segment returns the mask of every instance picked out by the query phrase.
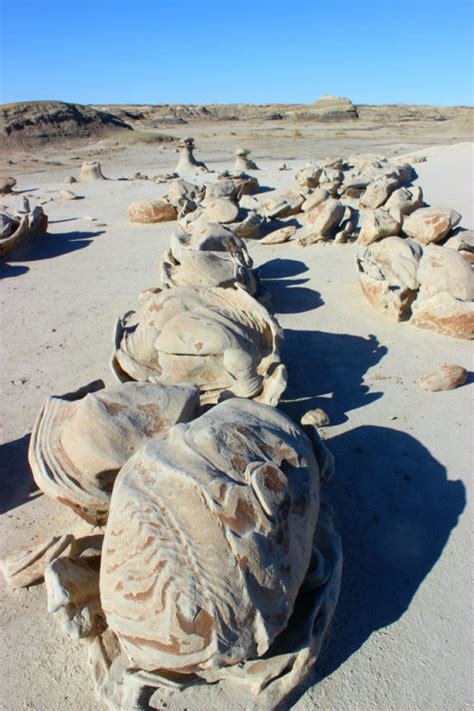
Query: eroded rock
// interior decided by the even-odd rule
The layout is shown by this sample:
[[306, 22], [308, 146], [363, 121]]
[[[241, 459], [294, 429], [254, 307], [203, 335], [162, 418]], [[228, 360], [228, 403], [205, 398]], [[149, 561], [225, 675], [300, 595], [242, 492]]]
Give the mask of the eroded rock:
[[467, 370], [462, 366], [450, 364], [451, 365], [444, 365], [420, 379], [419, 384], [422, 389], [435, 392], [440, 391], [452, 390], [466, 383], [468, 374]]

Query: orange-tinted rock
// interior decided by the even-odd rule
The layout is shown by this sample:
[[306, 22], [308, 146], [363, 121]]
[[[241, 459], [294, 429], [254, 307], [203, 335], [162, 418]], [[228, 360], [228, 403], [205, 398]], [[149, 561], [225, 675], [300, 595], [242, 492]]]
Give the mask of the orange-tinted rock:
[[177, 209], [172, 205], [161, 200], [158, 201], [148, 200], [131, 203], [128, 209], [129, 218], [132, 222], [145, 224], [152, 223], [156, 223], [177, 220]]

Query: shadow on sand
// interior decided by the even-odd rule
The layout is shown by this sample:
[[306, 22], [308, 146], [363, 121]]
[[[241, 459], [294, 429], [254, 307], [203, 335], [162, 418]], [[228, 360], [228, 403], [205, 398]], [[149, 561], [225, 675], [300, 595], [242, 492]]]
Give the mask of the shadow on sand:
[[91, 243], [92, 239], [103, 234], [105, 230], [98, 231], [76, 231], [52, 234], [48, 233], [42, 236], [31, 239], [20, 245], [17, 250], [13, 251], [11, 255], [7, 255], [0, 263], [0, 278], [5, 278], [14, 276], [18, 276], [28, 271], [28, 267], [13, 266], [11, 263], [35, 261], [52, 258], [87, 247]]
[[300, 285], [308, 283], [309, 279], [290, 279], [286, 277], [293, 277], [308, 271], [308, 267], [301, 261], [289, 259], [273, 259], [258, 268], [258, 275], [262, 286], [271, 292], [271, 309], [276, 313], [300, 313], [312, 310], [325, 304], [319, 292]]
[[0, 514], [19, 506], [35, 497], [34, 493], [40, 494], [32, 476], [28, 461], [28, 450], [30, 438], [29, 433], [20, 438], [6, 443], [0, 446]]
[[438, 560], [466, 504], [465, 487], [461, 481], [448, 481], [446, 470], [421, 443], [409, 434], [388, 428], [362, 425], [326, 441], [336, 458], [336, 474], [326, 485], [324, 495], [335, 505], [335, 519], [343, 542], [344, 566], [340, 597], [333, 623], [317, 664], [317, 681], [332, 673], [366, 641], [374, 631], [386, 627], [400, 618], [408, 608], [419, 586]]

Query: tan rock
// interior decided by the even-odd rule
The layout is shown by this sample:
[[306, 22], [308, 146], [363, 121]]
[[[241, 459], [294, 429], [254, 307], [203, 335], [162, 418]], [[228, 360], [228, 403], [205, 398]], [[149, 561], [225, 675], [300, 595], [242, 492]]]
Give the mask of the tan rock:
[[315, 427], [324, 427], [330, 425], [330, 418], [324, 410], [320, 408], [316, 408], [305, 413], [301, 419], [301, 425], [311, 425]]
[[98, 634], [105, 629], [105, 618], [101, 608], [99, 586], [100, 556], [78, 558], [62, 557], [55, 560], [47, 567], [44, 576], [47, 595], [47, 606], [48, 612], [52, 613], [62, 627], [63, 633], [74, 639], [94, 638]]
[[391, 212], [394, 210], [399, 210], [402, 215], [409, 215], [423, 206], [423, 196], [421, 187], [417, 186], [414, 186], [409, 188], [401, 187], [393, 192], [385, 203], [384, 207]]
[[370, 183], [360, 198], [360, 204], [365, 207], [375, 209], [384, 205], [391, 194], [399, 185], [398, 179], [390, 177], [381, 177]]
[[470, 301], [461, 301], [455, 298], [449, 292], [443, 291], [425, 299], [417, 299], [412, 308], [413, 315], [412, 322], [415, 326], [432, 330], [441, 334], [463, 339], [474, 339], [474, 303]]
[[54, 536], [41, 542], [27, 546], [14, 552], [5, 558], [2, 562], [2, 568], [5, 579], [9, 586], [13, 588], [26, 587], [43, 579], [45, 570], [49, 563], [65, 552], [74, 540], [72, 535], [64, 535], [60, 536]]
[[23, 243], [33, 238], [39, 237], [47, 232], [48, 224], [48, 217], [40, 206], [36, 206], [30, 211], [22, 215], [21, 219], [13, 218], [4, 212], [1, 220], [2, 236], [0, 239], [0, 257], [12, 252]]
[[63, 191], [60, 196], [60, 199], [65, 201], [78, 199], [78, 195], [71, 191]]
[[289, 190], [285, 191], [274, 192], [271, 197], [264, 199], [262, 203], [264, 211], [264, 215], [269, 219], [289, 216], [300, 213], [306, 197], [297, 191]]
[[129, 457], [143, 444], [169, 426], [192, 417], [199, 398], [198, 387], [189, 384], [181, 387], [148, 383], [130, 383], [96, 391], [104, 383], [96, 382], [72, 394], [47, 398], [36, 420], [31, 437], [28, 456], [35, 482], [43, 492], [71, 508], [82, 517], [91, 522], [102, 524], [107, 518], [111, 492], [117, 472]]
[[152, 293], [136, 312], [130, 311], [117, 323], [112, 369], [121, 381], [132, 379], [142, 381], [152, 379], [157, 382], [176, 383], [194, 382], [201, 388], [201, 403], [214, 403], [231, 394], [240, 397], [251, 397], [275, 405], [286, 386], [286, 370], [280, 360], [279, 349], [283, 334], [277, 322], [264, 307], [242, 288], [201, 288], [177, 287], [160, 293]]
[[396, 321], [407, 320], [411, 315], [411, 307], [417, 296], [417, 291], [419, 287], [418, 274], [418, 266], [421, 255], [421, 248], [414, 242], [397, 237], [388, 237], [378, 242], [373, 243], [357, 256], [357, 264], [359, 271], [359, 282], [365, 297], [371, 306]]
[[206, 201], [205, 211], [207, 218], [209, 221], [223, 224], [235, 222], [239, 214], [239, 206], [229, 199], [219, 198]]
[[100, 582], [101, 598], [109, 627], [115, 632], [132, 666], [148, 671], [167, 669], [189, 673], [212, 672], [264, 656], [278, 634], [286, 627], [311, 559], [313, 537], [319, 514], [319, 473], [328, 454], [320, 439], [315, 458], [309, 439], [286, 415], [272, 408], [248, 400], [232, 399], [218, 405], [190, 425], [179, 425], [155, 440], [126, 463], [116, 483], [104, 543]]
[[179, 175], [194, 174], [198, 172], [209, 172], [207, 167], [202, 161], [197, 161], [194, 155], [195, 146], [194, 143], [194, 138], [189, 138], [181, 139], [178, 143], [179, 160], [176, 169], [176, 171]]
[[278, 229], [272, 232], [260, 241], [261, 244], [279, 244], [287, 242], [297, 231], [297, 227], [293, 225], [289, 225], [289, 226]]
[[303, 188], [316, 188], [319, 184], [319, 179], [323, 170], [320, 166], [309, 165], [298, 171], [295, 175], [295, 179], [299, 186]]
[[101, 166], [99, 162], [95, 161], [84, 161], [81, 167], [79, 178], [79, 181], [84, 182], [91, 182], [99, 180], [105, 180], [105, 177], [103, 176]]
[[418, 271], [418, 277], [420, 284], [420, 298], [427, 298], [441, 291], [447, 291], [455, 298], [462, 301], [474, 301], [474, 274], [472, 269], [459, 253], [445, 247], [431, 245], [424, 248]]
[[302, 206], [302, 212], [308, 212], [316, 207], [321, 203], [331, 197], [330, 192], [322, 188], [316, 188], [311, 194], [307, 196]]
[[177, 209], [172, 205], [162, 200], [144, 200], [137, 202], [131, 203], [128, 208], [129, 219], [133, 222], [143, 224], [156, 223], [177, 220]]
[[0, 194], [12, 193], [13, 188], [17, 185], [17, 180], [12, 177], [0, 177]]
[[228, 223], [227, 225], [237, 237], [244, 239], [259, 239], [261, 228], [265, 222], [265, 218], [258, 212], [251, 210], [246, 210], [241, 208], [238, 214], [237, 222]]
[[418, 209], [410, 215], [406, 217], [403, 223], [403, 232], [407, 235], [421, 244], [427, 244], [439, 242], [461, 221], [461, 215], [454, 210], [443, 208], [426, 207]]
[[337, 199], [331, 198], [324, 201], [311, 210], [307, 212], [307, 221], [304, 234], [299, 241], [301, 244], [308, 245], [322, 239], [326, 239], [330, 237], [332, 231], [336, 231], [337, 226], [343, 218], [345, 210], [344, 206]]
[[461, 366], [449, 364], [451, 365], [444, 365], [420, 379], [419, 384], [422, 389], [435, 392], [440, 391], [452, 390], [464, 384], [467, 380], [468, 373], [466, 369]]
[[393, 218], [391, 214], [384, 208], [380, 208], [373, 210], [366, 210], [361, 217], [361, 228], [357, 242], [366, 246], [385, 237], [399, 235], [401, 227], [400, 222]]

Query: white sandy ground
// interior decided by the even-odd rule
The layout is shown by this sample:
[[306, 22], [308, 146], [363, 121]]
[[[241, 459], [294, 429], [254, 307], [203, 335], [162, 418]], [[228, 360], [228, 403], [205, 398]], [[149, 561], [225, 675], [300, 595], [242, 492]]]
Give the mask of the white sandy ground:
[[[337, 460], [337, 471], [323, 493], [333, 507], [346, 554], [340, 602], [316, 670], [318, 681], [294, 703], [297, 710], [358, 711], [459, 711], [473, 708], [472, 643], [473, 634], [472, 471], [473, 374], [466, 386], [451, 392], [428, 393], [418, 389], [418, 378], [444, 363], [457, 363], [473, 371], [472, 344], [391, 322], [367, 307], [357, 286], [354, 245], [333, 245], [302, 248], [292, 244], [264, 246], [249, 241], [249, 249], [273, 293], [275, 309], [286, 334], [283, 356], [289, 371], [289, 386], [281, 406], [295, 417], [318, 405], [331, 416], [331, 426], [323, 432]], [[114, 382], [108, 368], [115, 318], [136, 305], [138, 292], [157, 283], [157, 265], [174, 225], [131, 225], [125, 209], [132, 200], [156, 196], [166, 189], [143, 181], [70, 185], [84, 200], [63, 203], [57, 199], [68, 167], [53, 171], [14, 175], [33, 198], [54, 198], [44, 207], [51, 218], [49, 234], [25, 254], [1, 265], [3, 431], [1, 453], [1, 555], [57, 531], [88, 529], [71, 512], [34, 491], [26, 459], [29, 433], [45, 395], [66, 393], [100, 376], [110, 385]], [[47, 614], [44, 586], [11, 592], [2, 583], [1, 710], [77, 711], [97, 709], [83, 646], [63, 637], [55, 620]], [[418, 151], [429, 158], [416, 166], [428, 203], [455, 208], [463, 214], [463, 226], [474, 227], [472, 208], [472, 147], [467, 143]], [[173, 150], [162, 151], [158, 167], [154, 148], [139, 148], [132, 170], [116, 163], [103, 163], [104, 174], [114, 178], [140, 170], [152, 174], [171, 169], [177, 157]], [[292, 172], [278, 172], [276, 158], [261, 159], [260, 183], [267, 186], [292, 185], [294, 169], [307, 162], [302, 156], [290, 162]], [[225, 706], [210, 694], [188, 710], [240, 709], [238, 702]], [[1, 202], [12, 207], [20, 204], [19, 196], [5, 196]], [[215, 168], [232, 167], [221, 155], [212, 162]]]

